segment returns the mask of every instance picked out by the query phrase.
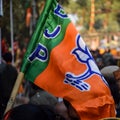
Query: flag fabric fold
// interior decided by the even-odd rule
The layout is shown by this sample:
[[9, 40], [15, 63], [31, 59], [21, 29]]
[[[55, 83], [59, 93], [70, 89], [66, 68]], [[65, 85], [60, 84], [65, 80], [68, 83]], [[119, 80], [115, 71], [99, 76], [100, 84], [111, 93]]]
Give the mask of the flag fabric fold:
[[97, 120], [101, 118], [108, 117], [115, 117], [115, 111], [114, 102], [109, 89], [108, 85], [106, 81], [100, 72], [88, 48], [84, 42], [82, 38], [74, 26], [61, 6], [57, 2], [56, 0], [47, 0], [43, 11], [37, 23], [36, 28], [33, 34], [22, 62], [21, 70], [25, 75], [26, 80], [28, 80], [32, 82], [41, 88], [49, 92], [57, 97], [61, 97], [69, 101], [76, 110], [82, 120], [90, 120], [92, 119]]

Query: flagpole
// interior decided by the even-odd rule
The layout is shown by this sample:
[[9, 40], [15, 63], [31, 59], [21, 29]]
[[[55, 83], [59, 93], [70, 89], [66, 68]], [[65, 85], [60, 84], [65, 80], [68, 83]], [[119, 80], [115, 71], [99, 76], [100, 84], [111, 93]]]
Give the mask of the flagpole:
[[34, 0], [32, 2], [33, 15], [33, 30], [35, 28], [36, 20], [36, 1]]
[[14, 104], [18, 91], [24, 77], [24, 73], [20, 72], [19, 72], [18, 76], [14, 85], [11, 95], [7, 104], [6, 110], [5, 110], [4, 114], [12, 108]]
[[3, 2], [4, 1], [0, 0], [0, 17], [4, 16], [3, 15]]
[[[0, 65], [2, 62], [2, 47], [1, 43], [2, 39], [1, 30], [1, 26], [0, 28]], [[0, 17], [4, 16], [3, 15], [3, 2], [4, 1], [0, 0]]]
[[0, 28], [0, 65], [2, 62], [2, 50], [1, 39], [2, 41], [1, 32], [1, 26]]
[[11, 31], [11, 47], [12, 59], [12, 64], [14, 64], [14, 55], [13, 42], [13, 15], [12, 6], [13, 8], [12, 4], [12, 0], [10, 0], [10, 19]]

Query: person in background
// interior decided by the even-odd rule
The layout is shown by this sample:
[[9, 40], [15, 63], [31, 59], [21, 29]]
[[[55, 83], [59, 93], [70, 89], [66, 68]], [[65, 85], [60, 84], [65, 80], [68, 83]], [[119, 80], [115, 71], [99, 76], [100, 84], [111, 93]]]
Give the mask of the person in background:
[[71, 103], [64, 99], [63, 98], [63, 103], [64, 103], [67, 109], [68, 113], [68, 115], [71, 119], [69, 120], [81, 120], [81, 119], [77, 112], [71, 104]]
[[55, 105], [55, 111], [65, 118], [65, 120], [71, 120], [71, 119], [68, 113], [68, 110], [63, 101], [59, 102]]
[[63, 98], [63, 101], [58, 102], [55, 106], [55, 111], [59, 114], [65, 118], [65, 120], [81, 120], [77, 112], [71, 104], [71, 103]]
[[3, 54], [4, 66], [2, 69], [1, 71], [0, 69], [0, 120], [2, 117], [4, 112], [8, 101], [10, 96], [15, 82], [17, 77], [18, 73], [15, 67], [11, 64], [12, 60], [12, 54], [9, 52], [7, 52]]
[[[120, 67], [119, 69], [113, 72], [115, 78], [119, 88], [119, 95], [120, 93]], [[120, 102], [117, 106], [117, 117], [120, 117]]]
[[54, 109], [55, 108], [49, 105], [43, 105], [27, 104], [23, 104], [21, 105], [20, 105], [16, 107], [13, 108], [4, 115], [3, 120], [65, 120], [62, 116], [57, 113], [56, 112]]
[[48, 105], [55, 106], [58, 102], [57, 98], [51, 94], [44, 90], [34, 84], [30, 82], [31, 83], [31, 87], [30, 88], [32, 89], [29, 96], [29, 102], [30, 104], [43, 105]]
[[92, 55], [99, 69], [102, 69], [104, 66], [102, 54], [100, 54], [100, 51], [101, 50], [97, 49], [94, 51], [91, 50]]
[[116, 65], [116, 62], [112, 54], [111, 53], [109, 48], [106, 48], [104, 54], [102, 55], [104, 66], [115, 65]]
[[112, 96], [113, 96], [116, 108], [116, 113], [117, 111], [116, 116], [116, 117], [120, 117], [120, 104], [119, 106], [120, 102], [120, 89], [115, 76], [114, 77], [114, 72], [120, 69], [118, 68], [120, 67], [113, 65], [109, 65], [111, 66], [107, 66], [101, 69], [101, 72], [108, 83], [109, 87], [111, 91]]

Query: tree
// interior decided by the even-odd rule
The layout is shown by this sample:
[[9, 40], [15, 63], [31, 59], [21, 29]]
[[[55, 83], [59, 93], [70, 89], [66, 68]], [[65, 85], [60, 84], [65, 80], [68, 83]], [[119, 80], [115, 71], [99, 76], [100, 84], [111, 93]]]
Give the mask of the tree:
[[[120, 24], [120, 9], [119, 11], [120, 5], [120, 0], [95, 0], [95, 26], [94, 24], [95, 29], [100, 30], [98, 31], [103, 31], [105, 30], [103, 26], [103, 23], [104, 25], [106, 20], [107, 22], [107, 28], [109, 28], [109, 31], [117, 31], [118, 29], [118, 24]], [[78, 15], [79, 21], [78, 21], [84, 29], [85, 30], [87, 31], [88, 29], [90, 18], [90, 0], [58, 0], [61, 5], [62, 3], [62, 5], [67, 13], [75, 13]], [[27, 36], [28, 32], [26, 29], [25, 22], [26, 13], [26, 9], [29, 7], [31, 7], [31, 3], [33, 0], [21, 0], [15, 1], [17, 0], [12, 0], [13, 2], [13, 12], [14, 30], [14, 36], [19, 35], [21, 35], [22, 38], [19, 39], [22, 40], [24, 36], [25, 37]], [[2, 29], [2, 35], [7, 36], [9, 40], [10, 32], [10, 7], [9, 0], [3, 0], [3, 17], [0, 17], [0, 26]], [[41, 3], [46, 1], [44, 0], [35, 0], [37, 2], [37, 11], [41, 10], [40, 9], [38, 6]], [[40, 14], [38, 11], [38, 16], [40, 16]]]

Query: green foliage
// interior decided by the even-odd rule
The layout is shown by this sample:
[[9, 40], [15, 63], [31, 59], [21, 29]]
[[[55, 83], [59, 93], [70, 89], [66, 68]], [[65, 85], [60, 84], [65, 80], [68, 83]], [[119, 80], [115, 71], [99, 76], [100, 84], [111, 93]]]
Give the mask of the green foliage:
[[87, 5], [88, 1], [86, 0], [77, 0], [77, 3], [82, 7], [87, 7]]
[[61, 5], [65, 5], [69, 4], [69, 0], [58, 0], [58, 1]]
[[120, 12], [118, 12], [116, 18], [117, 16], [117, 21], [119, 24], [120, 26]]
[[[23, 6], [20, 1], [13, 0], [12, 3], [13, 8], [12, 9], [13, 19], [14, 33], [17, 34], [21, 31], [23, 30], [23, 27], [25, 23], [24, 19], [25, 21], [25, 11], [23, 7]], [[10, 33], [10, 1], [7, 1], [7, 0], [3, 2], [3, 12], [4, 10], [3, 15], [4, 16], [0, 18], [0, 26], [4, 32], [5, 30], [6, 32], [1, 34], [4, 36], [6, 36], [6, 34]]]
[[[119, 11], [120, 5], [120, 0], [95, 0], [95, 22], [94, 27], [95, 29], [100, 31], [104, 31], [104, 22], [107, 21], [107, 29], [105, 30], [112, 31], [117, 31], [119, 30], [120, 20], [120, 9]], [[77, 15], [79, 19], [77, 24], [79, 25], [80, 24], [85, 32], [89, 29], [90, 16], [91, 8], [91, 0], [58, 0], [61, 5], [62, 3], [62, 5], [67, 13], [72, 14], [77, 14]], [[13, 17], [14, 35], [22, 34], [20, 35], [24, 37], [28, 34], [28, 28], [26, 28], [25, 24], [26, 10], [28, 7], [32, 7], [31, 4], [32, 0], [12, 0], [13, 2]], [[3, 0], [3, 9], [4, 13], [3, 17], [0, 18], [0, 26], [4, 32], [1, 34], [5, 36], [10, 34], [10, 0]], [[35, 0], [37, 2], [37, 6], [41, 1], [43, 2], [44, 1], [45, 3], [45, 0]], [[41, 8], [37, 8], [37, 10], [39, 9]]]
[[94, 27], [96, 30], [101, 29], [103, 26], [102, 19], [97, 19], [95, 22]]

